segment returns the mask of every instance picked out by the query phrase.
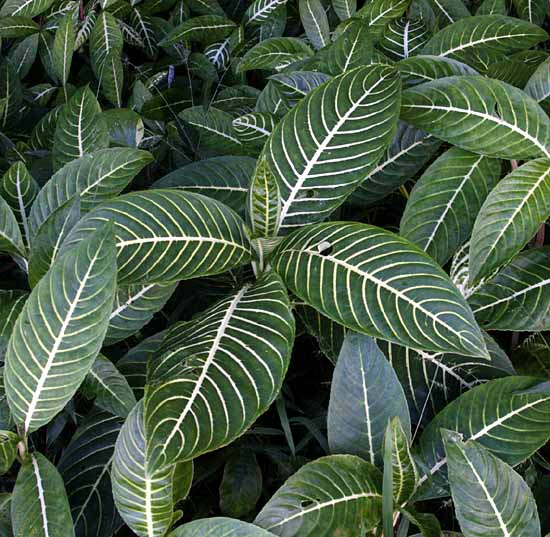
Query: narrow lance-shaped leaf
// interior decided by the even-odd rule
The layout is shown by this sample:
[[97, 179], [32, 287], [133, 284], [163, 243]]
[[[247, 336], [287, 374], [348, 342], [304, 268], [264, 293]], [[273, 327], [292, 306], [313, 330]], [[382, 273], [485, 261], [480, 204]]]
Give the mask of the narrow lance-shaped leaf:
[[73, 20], [73, 13], [70, 12], [62, 18], [56, 31], [53, 47], [53, 66], [56, 72], [58, 78], [64, 86], [67, 82], [71, 66], [74, 49], [74, 45], [76, 36]]
[[320, 0], [299, 0], [299, 8], [300, 18], [305, 30], [306, 35], [316, 50], [323, 48], [329, 43], [329, 35], [330, 31], [328, 19], [325, 9]]
[[99, 80], [109, 56], [120, 56], [123, 46], [123, 39], [121, 31], [114, 16], [106, 11], [102, 11], [98, 17], [93, 27], [90, 37], [90, 60], [96, 76]]
[[352, 454], [360, 456], [372, 464], [381, 466], [384, 448], [383, 439], [387, 424], [395, 416], [399, 417], [407, 434], [410, 438], [410, 421], [408, 408], [403, 390], [393, 369], [372, 338], [364, 335], [348, 332], [337, 360], [331, 385], [331, 391], [328, 412], [328, 441], [331, 452]]
[[450, 431], [445, 431], [443, 435], [449, 470], [449, 480], [457, 518], [465, 537], [521, 537], [526, 536], [539, 537], [541, 533], [536, 504], [532, 492], [520, 475], [504, 462], [473, 440], [463, 442], [458, 434]]
[[356, 0], [332, 0], [332, 5], [333, 9], [341, 21], [344, 21], [351, 18], [355, 13], [357, 8], [357, 4]]
[[440, 79], [403, 91], [402, 119], [450, 143], [479, 154], [510, 159], [521, 159], [550, 154], [548, 147], [550, 139], [550, 120], [538, 104], [527, 96], [520, 90], [502, 82], [477, 76], [465, 75]]
[[145, 415], [148, 444], [147, 456], [150, 469], [154, 471], [178, 461], [190, 460], [201, 454], [223, 446], [242, 434], [267, 408], [278, 394], [288, 366], [294, 334], [294, 320], [290, 312], [288, 297], [280, 279], [274, 273], [268, 273], [253, 285], [247, 284], [231, 297], [218, 303], [192, 322], [176, 325], [167, 335], [158, 357], [150, 365], [149, 383], [145, 396]]
[[[391, 140], [397, 120], [400, 98], [400, 86], [396, 71], [388, 66], [377, 65], [361, 67], [345, 73], [322, 85], [308, 95], [279, 123], [265, 148], [266, 157], [279, 185], [282, 200], [281, 215], [281, 230], [325, 219], [335, 208], [339, 206], [376, 163]], [[323, 121], [312, 121], [313, 110], [322, 111]]]
[[38, 537], [75, 537], [69, 505], [62, 478], [53, 464], [40, 453], [33, 453], [28, 455], [18, 474], [14, 490], [12, 496], [11, 507], [13, 530], [15, 536], [32, 535]]
[[550, 157], [530, 161], [509, 173], [492, 191], [481, 208], [474, 225], [470, 247], [470, 282], [475, 283], [489, 275], [496, 269], [507, 262], [524, 247], [550, 215]]
[[341, 528], [346, 528], [354, 535], [359, 535], [361, 531], [367, 531], [375, 528], [380, 520], [381, 512], [381, 497], [382, 477], [378, 469], [357, 456], [351, 455], [332, 455], [318, 459], [303, 466], [282, 485], [256, 517], [255, 524], [281, 537], [299, 535], [310, 537], [331, 537]]
[[16, 323], [6, 354], [5, 384], [9, 405], [16, 422], [22, 426], [27, 434], [47, 423], [60, 411], [75, 393], [97, 356], [107, 328], [109, 315], [111, 310], [116, 278], [115, 249], [111, 225], [104, 225], [57, 262], [32, 291]]
[[12, 254], [24, 256], [26, 251], [22, 236], [15, 216], [11, 208], [5, 200], [0, 196], [0, 251]]
[[185, 191], [158, 189], [142, 192], [133, 192], [101, 205], [82, 219], [67, 238], [63, 246], [64, 251], [69, 250], [105, 222], [113, 220], [117, 252], [118, 284], [149, 283], [163, 283], [224, 272], [249, 261], [251, 255], [249, 242], [245, 235], [244, 222], [232, 211], [222, 204], [212, 199]]
[[[272, 265], [293, 293], [328, 317], [356, 331], [416, 348], [447, 352], [452, 350], [470, 356], [487, 356], [483, 337], [466, 302], [441, 268], [428, 256], [406, 240], [390, 232], [374, 226], [351, 223], [326, 223], [307, 226], [289, 236], [273, 254]], [[313, 278], [311, 274], [320, 274], [320, 278]]]

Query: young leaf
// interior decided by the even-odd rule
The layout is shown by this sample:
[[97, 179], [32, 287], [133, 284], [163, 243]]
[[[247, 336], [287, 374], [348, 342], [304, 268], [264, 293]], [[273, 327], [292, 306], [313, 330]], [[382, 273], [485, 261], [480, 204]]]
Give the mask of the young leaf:
[[457, 517], [465, 537], [519, 537], [528, 536], [537, 537], [541, 534], [536, 505], [531, 491], [523, 479], [508, 465], [478, 443], [471, 440], [463, 443], [455, 432], [445, 431], [443, 435], [448, 464], [449, 480]]
[[256, 517], [255, 524], [279, 536], [297, 535], [297, 528], [307, 528], [308, 534], [323, 537], [333, 536], [341, 528], [346, 528], [354, 535], [359, 535], [361, 530], [367, 531], [375, 528], [380, 520], [381, 512], [381, 498], [382, 477], [378, 469], [355, 455], [332, 455], [315, 460], [305, 465], [292, 475], [272, 497]]
[[[279, 185], [282, 201], [280, 221], [282, 229], [296, 227], [305, 223], [321, 221], [340, 205], [376, 163], [391, 140], [396, 124], [400, 98], [400, 86], [396, 71], [389, 66], [375, 65], [355, 69], [337, 77], [317, 88], [301, 101], [277, 126], [266, 145], [265, 152], [269, 165]], [[312, 110], [323, 110], [323, 122], [309, 121]]]
[[160, 356], [149, 368], [149, 383], [145, 396], [145, 421], [148, 440], [148, 465], [152, 472], [178, 461], [190, 460], [201, 454], [223, 446], [239, 436], [264, 412], [277, 396], [287, 369], [294, 335], [294, 320], [289, 310], [288, 297], [280, 279], [274, 273], [267, 273], [254, 285], [247, 284], [234, 295], [216, 304], [191, 323], [180, 323], [170, 330], [160, 350]]
[[399, 417], [409, 438], [411, 428], [408, 408], [403, 390], [393, 369], [372, 338], [359, 334], [348, 332], [337, 360], [332, 381], [327, 421], [328, 429], [328, 441], [331, 453], [344, 453], [358, 455], [372, 464], [382, 465], [384, 449], [383, 439], [387, 424], [394, 417]]
[[519, 159], [544, 155], [549, 156], [550, 152], [547, 148], [550, 138], [550, 120], [538, 104], [527, 96], [520, 90], [502, 82], [477, 76], [453, 76], [426, 83], [403, 92], [402, 119], [450, 143], [479, 154], [510, 159]]
[[524, 247], [535, 234], [540, 225], [550, 216], [550, 157], [530, 161], [509, 173], [490, 193], [480, 210], [473, 228], [470, 249], [470, 282], [476, 283], [507, 262]]
[[71, 66], [74, 50], [74, 46], [76, 35], [73, 22], [73, 14], [70, 12], [62, 18], [56, 31], [53, 47], [53, 66], [57, 76], [63, 86], [67, 83]]
[[40, 453], [28, 454], [18, 474], [11, 500], [11, 515], [14, 535], [19, 536], [54, 537], [75, 537], [69, 505], [62, 478], [53, 464]]
[[[325, 223], [307, 226], [289, 236], [276, 250], [271, 261], [274, 268], [281, 276], [292, 292], [328, 317], [356, 331], [416, 348], [447, 352], [452, 350], [468, 356], [487, 356], [486, 344], [469, 308], [447, 276], [428, 256], [403, 238], [375, 226], [351, 223]], [[319, 278], [312, 278], [311, 274], [320, 274]]]
[[23, 427], [26, 434], [49, 422], [65, 405], [75, 393], [92, 365], [100, 349], [107, 328], [116, 281], [115, 248], [111, 225], [104, 225], [54, 264], [52, 268], [33, 290], [16, 322], [6, 353], [5, 383], [9, 405], [15, 421]]

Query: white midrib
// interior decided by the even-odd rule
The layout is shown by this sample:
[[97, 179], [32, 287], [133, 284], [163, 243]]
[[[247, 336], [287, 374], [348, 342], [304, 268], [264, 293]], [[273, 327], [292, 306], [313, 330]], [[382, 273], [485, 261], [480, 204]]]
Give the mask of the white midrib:
[[441, 110], [453, 112], [458, 112], [478, 117], [506, 127], [513, 131], [518, 133], [530, 141], [540, 149], [548, 157], [550, 157], [550, 152], [542, 143], [527, 132], [515, 125], [503, 120], [500, 118], [496, 118], [490, 114], [476, 111], [471, 109], [467, 109], [451, 106], [427, 105], [410, 104], [408, 107], [434, 110]]
[[23, 196], [21, 191], [20, 176], [19, 171], [17, 171], [16, 180], [16, 188], [18, 201], [19, 209], [21, 216], [26, 242], [27, 247], [30, 247], [30, 238], [28, 225], [26, 212], [25, 207], [23, 200]]
[[248, 290], [250, 286], [244, 286], [235, 296], [231, 302], [218, 328], [207, 357], [204, 363], [200, 374], [196, 382], [192, 392], [185, 406], [170, 433], [166, 439], [162, 451], [163, 454], [167, 447], [179, 429], [184, 420], [191, 409], [199, 393], [220, 345], [222, 339], [226, 331], [232, 317], [239, 303], [244, 295]]
[[77, 127], [77, 134], [78, 146], [79, 156], [83, 156], [84, 154], [82, 135], [82, 118], [84, 107], [85, 93], [83, 93], [81, 102], [79, 107]]
[[550, 279], [546, 279], [526, 288], [516, 292], [508, 296], [471, 310], [475, 313], [482, 311], [486, 309], [491, 308], [501, 303], [508, 302], [533, 290], [550, 284]]
[[94, 372], [93, 369], [90, 369], [89, 373], [101, 386], [113, 396], [113, 398], [117, 400], [125, 406], [123, 401], [118, 394], [109, 387], [103, 380], [103, 379]]
[[323, 36], [323, 33], [320, 27], [316, 17], [312, 10], [311, 2], [307, 2], [307, 8], [310, 15], [312, 21], [317, 31], [318, 36], [320, 40], [321, 48], [322, 48], [326, 46], [325, 36]]
[[278, 522], [266, 528], [268, 531], [274, 528], [284, 524], [294, 519], [303, 517], [312, 512], [315, 512], [330, 506], [336, 505], [340, 503], [371, 497], [381, 497], [380, 493], [368, 492], [363, 493], [358, 493], [349, 495], [319, 503], [309, 508], [296, 513], [289, 517], [285, 518]]
[[409, 54], [409, 32], [410, 22], [408, 19], [407, 21], [404, 28], [403, 44], [403, 48], [404, 58], [408, 58]]
[[127, 161], [122, 164], [110, 170], [106, 173], [98, 178], [96, 180], [81, 191], [80, 190], [79, 196], [82, 197], [99, 184], [116, 173], [120, 170], [134, 163], [131, 161]]
[[434, 0], [435, 3], [439, 9], [451, 23], [455, 22], [455, 21], [444, 8], [438, 0]]
[[31, 454], [31, 459], [33, 467], [33, 470], [37, 484], [38, 496], [40, 506], [41, 510], [42, 520], [44, 533], [44, 537], [50, 537], [45, 498], [44, 495], [44, 490], [42, 484], [42, 479], [40, 474], [40, 470], [35, 456]]
[[[248, 22], [249, 23], [259, 19], [267, 10], [268, 14], [274, 9], [273, 6], [278, 6], [279, 2], [279, 0], [273, 0], [271, 1], [266, 4], [252, 16]], [[283, 3], [285, 2], [280, 2]]]
[[448, 202], [444, 210], [437, 221], [423, 249], [425, 251], [426, 251], [434, 239], [436, 234], [453, 204], [456, 199], [461, 192], [465, 184], [471, 179], [472, 175], [484, 157], [480, 156], [472, 166], [457, 188]]
[[446, 374], [452, 377], [460, 383], [464, 388], [469, 389], [473, 387], [473, 384], [466, 381], [459, 375], [450, 367], [445, 364], [441, 361], [436, 359], [436, 356], [442, 356], [442, 354], [436, 355], [431, 355], [422, 351], [417, 351], [423, 360], [425, 360], [431, 363], [435, 366], [440, 369]]
[[327, 134], [311, 158], [302, 172], [298, 177], [294, 188], [291, 190], [287, 199], [283, 201], [280, 214], [279, 225], [284, 221], [292, 203], [302, 188], [304, 183], [307, 179], [313, 167], [335, 135], [353, 112], [360, 106], [362, 102], [373, 93], [378, 85], [385, 81], [385, 77], [381, 77], [363, 96], [352, 105]]
[[153, 516], [151, 503], [152, 499], [151, 480], [146, 474], [145, 479], [145, 513], [146, 519], [147, 533], [148, 537], [155, 537], [155, 532]]
[[127, 308], [134, 302], [140, 298], [144, 295], [151, 289], [156, 285], [154, 284], [150, 284], [141, 289], [140, 291], [130, 297], [130, 298], [111, 313], [110, 320], [114, 318]]
[[32, 421], [33, 415], [39, 400], [50, 370], [56, 355], [62, 342], [79, 300], [89, 278], [97, 257], [97, 253], [91, 260], [88, 268], [80, 284], [73, 300], [70, 304], [69, 309], [64, 319], [60, 330], [55, 340], [52, 348], [48, 354], [47, 360], [39, 380], [28, 408], [25, 420], [25, 431], [28, 435], [29, 428]]
[[512, 537], [503, 519], [501, 514], [496, 505], [493, 498], [487, 488], [483, 480], [479, 474], [476, 469], [466, 455], [464, 453], [464, 458], [474, 475], [479, 485], [483, 491], [490, 505], [493, 510], [498, 521], [500, 527], [503, 533], [503, 537]]
[[372, 434], [372, 426], [370, 416], [370, 410], [368, 396], [368, 388], [366, 384], [366, 379], [362, 354], [361, 352], [359, 358], [360, 363], [361, 375], [361, 381], [363, 392], [363, 399], [365, 412], [365, 416], [367, 428], [368, 446], [370, 462], [373, 464], [375, 463], [375, 457]]
[[74, 525], [75, 527], [82, 516], [83, 518], [85, 509], [98, 487], [104, 475], [108, 472], [114, 457], [114, 455], [110, 457], [105, 466], [96, 480], [93, 484], [87, 497], [85, 501], [80, 508], [77, 515], [74, 519]]
[[505, 39], [515, 39], [529, 36], [534, 34], [515, 34], [511, 35], [503, 35], [484, 38], [468, 42], [452, 48], [438, 54], [441, 57], [445, 57], [452, 53], [466, 49], [477, 45], [482, 44], [493, 41], [497, 41]]
[[185, 236], [164, 236], [160, 237], [152, 237], [120, 241], [116, 243], [117, 248], [122, 248], [127, 246], [151, 243], [174, 242], [180, 241], [195, 242], [204, 242], [209, 243], [222, 244], [248, 251], [245, 247], [237, 243], [229, 241], [223, 239]]

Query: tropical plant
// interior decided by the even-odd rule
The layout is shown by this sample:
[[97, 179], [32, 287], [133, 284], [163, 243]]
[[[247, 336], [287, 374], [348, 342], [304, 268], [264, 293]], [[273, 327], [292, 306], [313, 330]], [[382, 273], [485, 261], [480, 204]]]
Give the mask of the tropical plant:
[[14, 0], [0, 0], [0, 537], [388, 537], [392, 536], [539, 537], [550, 532], [550, 336], [550, 245], [546, 246], [545, 224], [550, 216], [550, 59], [548, 48], [549, 0]]

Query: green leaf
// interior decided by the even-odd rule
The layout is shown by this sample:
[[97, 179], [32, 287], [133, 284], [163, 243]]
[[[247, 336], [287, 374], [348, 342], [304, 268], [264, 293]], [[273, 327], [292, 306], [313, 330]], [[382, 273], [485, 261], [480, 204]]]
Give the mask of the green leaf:
[[9, 60], [5, 59], [0, 65], [0, 102], [3, 102], [3, 109], [0, 110], [0, 126], [5, 127], [9, 126], [18, 115], [23, 99], [23, 89], [17, 71]]
[[413, 188], [401, 219], [400, 228], [401, 235], [419, 246], [436, 260], [442, 266], [449, 260], [461, 244], [469, 238], [477, 215], [486, 197], [500, 179], [501, 164], [498, 160], [491, 159], [457, 148], [451, 148], [437, 159], [423, 174]]
[[[280, 221], [282, 230], [323, 220], [338, 207], [375, 165], [390, 142], [395, 129], [400, 99], [400, 85], [396, 71], [388, 66], [376, 65], [353, 69], [318, 87], [305, 98], [279, 123], [266, 145], [265, 153], [279, 186], [282, 200]], [[311, 121], [310, 115], [312, 110], [323, 110], [323, 121]]]
[[535, 100], [548, 112], [550, 109], [550, 59], [548, 59], [541, 64], [540, 64], [527, 83], [525, 87], [525, 92]]
[[535, 333], [524, 340], [519, 348], [514, 351], [514, 363], [520, 374], [543, 377], [550, 377], [550, 341], [547, 334], [539, 333]]
[[38, 282], [47, 272], [57, 257], [60, 250], [61, 245], [72, 228], [76, 225], [80, 218], [81, 213], [80, 198], [75, 195], [53, 211], [39, 227], [33, 239], [29, 260], [29, 271], [28, 276], [30, 287], [34, 287]]
[[542, 26], [548, 9], [547, 3], [543, 0], [512, 0], [519, 17], [532, 23]]
[[383, 475], [382, 498], [382, 528], [385, 535], [392, 535], [394, 532], [394, 499], [393, 495], [394, 481], [392, 458], [393, 430], [388, 422], [385, 432], [382, 444], [383, 456]]
[[239, 518], [251, 512], [255, 507], [262, 493], [262, 474], [255, 455], [244, 449], [240, 449], [237, 453], [230, 457], [225, 464], [223, 476], [220, 486], [220, 509], [223, 515]]
[[402, 508], [401, 512], [405, 518], [420, 529], [422, 537], [441, 537], [442, 535], [441, 528], [437, 518], [432, 513], [421, 513], [409, 508]]
[[425, 46], [422, 50], [422, 54], [449, 57], [469, 63], [476, 57], [472, 54], [510, 54], [517, 51], [526, 50], [547, 39], [548, 35], [543, 29], [538, 26], [522, 20], [501, 15], [482, 15], [473, 17], [466, 17], [448, 26], [436, 34]]
[[27, 17], [32, 18], [46, 11], [52, 4], [55, 0], [6, 0], [0, 10], [0, 17], [14, 16]]
[[459, 20], [470, 16], [470, 13], [463, 0], [428, 0], [428, 3], [432, 8], [441, 27], [445, 27]]
[[161, 310], [172, 295], [176, 288], [177, 284], [170, 283], [166, 284], [149, 284], [122, 286], [117, 289], [113, 309], [110, 318], [108, 330], [103, 345], [111, 345], [123, 340], [139, 331], [144, 326], [151, 321], [154, 315]]
[[320, 72], [312, 71], [293, 71], [293, 72], [277, 74], [270, 77], [286, 102], [291, 107], [295, 106], [299, 101], [314, 89], [323, 83], [331, 79], [330, 76]]
[[248, 145], [252, 147], [262, 147], [274, 128], [276, 123], [274, 116], [264, 112], [252, 112], [233, 119], [232, 124], [237, 137], [244, 146]]
[[174, 44], [197, 41], [203, 44], [208, 44], [219, 41], [225, 38], [236, 28], [236, 24], [226, 17], [219, 15], [205, 15], [189, 19], [178, 26], [169, 33], [159, 44], [160, 46], [167, 47]]
[[476, 15], [507, 15], [508, 11], [507, 9], [506, 0], [483, 0], [476, 11]]
[[140, 115], [135, 111], [128, 109], [112, 109], [102, 113], [106, 122], [109, 133], [111, 144], [118, 146], [134, 148], [138, 148], [142, 141], [144, 136], [144, 123]]
[[24, 427], [27, 434], [46, 424], [61, 410], [74, 394], [91, 367], [100, 349], [107, 327], [116, 282], [115, 249], [111, 225], [104, 225], [58, 261], [32, 291], [16, 322], [6, 354], [5, 384], [9, 405], [16, 422]]
[[521, 159], [543, 155], [550, 155], [547, 146], [550, 140], [550, 120], [538, 104], [527, 96], [520, 90], [502, 82], [477, 76], [453, 76], [426, 83], [404, 91], [401, 118], [450, 143], [479, 154], [510, 159]]
[[470, 441], [462, 442], [456, 433], [447, 431], [443, 433], [444, 444], [448, 462], [449, 480], [457, 518], [465, 537], [505, 537], [540, 536], [540, 526], [535, 501], [532, 493], [525, 481], [508, 465], [476, 442]]
[[0, 252], [4, 252], [12, 254], [24, 256], [25, 254], [25, 248], [20, 230], [15, 216], [11, 208], [5, 200], [0, 196]]
[[29, 224], [30, 234], [33, 238], [53, 212], [74, 197], [80, 197], [80, 208], [82, 213], [86, 213], [98, 205], [114, 197], [125, 189], [138, 173], [153, 160], [152, 155], [146, 151], [127, 148], [99, 149], [67, 164], [54, 174], [39, 193], [32, 207], [29, 217]]
[[271, 16], [276, 9], [286, 4], [288, 0], [254, 0], [247, 9], [243, 17], [243, 23], [253, 25], [261, 25], [266, 23], [270, 20]]
[[[390, 232], [374, 226], [344, 222], [319, 224], [307, 226], [289, 236], [273, 253], [272, 266], [278, 272], [293, 293], [331, 319], [359, 332], [416, 348], [447, 352], [454, 351], [470, 356], [488, 356], [483, 337], [468, 306], [448, 277], [428, 256], [406, 240]], [[317, 273], [320, 277], [312, 278]]]
[[502, 265], [506, 263], [524, 247], [550, 215], [550, 157], [530, 161], [509, 173], [491, 192], [481, 207], [473, 228], [470, 249], [470, 281], [474, 283], [491, 274]]
[[8, 16], [6, 17], [0, 18], [0, 38], [16, 38], [28, 36], [39, 32], [39, 26], [30, 18], [22, 16]]
[[315, 49], [318, 50], [326, 46], [330, 41], [330, 31], [328, 18], [324, 7], [320, 0], [299, 0], [298, 4], [300, 17], [303, 26], [308, 39]]
[[123, 67], [121, 58], [118, 52], [109, 53], [105, 58], [97, 75], [97, 76], [101, 84], [103, 93], [105, 96], [115, 107], [120, 108], [122, 105], [121, 94], [122, 96], [123, 76]]
[[108, 359], [101, 355], [98, 355], [86, 376], [81, 388], [87, 399], [95, 399], [95, 405], [101, 409], [119, 417], [126, 418], [129, 413], [136, 404], [136, 400], [132, 390], [124, 376], [119, 372], [114, 364]]
[[357, 16], [365, 18], [369, 26], [369, 31], [375, 41], [378, 41], [382, 35], [387, 24], [391, 21], [402, 16], [411, 2], [411, 0], [374, 0], [364, 5], [362, 9], [357, 12]]
[[2, 475], [9, 471], [15, 460], [18, 451], [17, 446], [19, 439], [18, 435], [9, 431], [0, 431], [0, 475]]
[[308, 58], [313, 55], [312, 49], [301, 39], [289, 37], [277, 37], [264, 40], [253, 47], [243, 56], [237, 67], [238, 72], [243, 72], [254, 69], [270, 69], [281, 70], [296, 61]]
[[409, 86], [414, 86], [426, 82], [455, 75], [463, 75], [467, 74], [474, 75], [478, 74], [476, 70], [466, 64], [450, 58], [437, 56], [423, 55], [405, 58], [398, 62], [396, 66], [403, 80], [404, 85]]
[[372, 205], [384, 198], [418, 173], [432, 157], [441, 145], [439, 140], [423, 131], [407, 124], [399, 120], [393, 139], [376, 166], [366, 175], [352, 194], [349, 200], [351, 204], [361, 207]]
[[[105, 222], [113, 219], [117, 250], [118, 284], [164, 283], [225, 272], [250, 260], [250, 245], [244, 231], [244, 222], [232, 211], [222, 204], [212, 199], [185, 191], [162, 189], [134, 192], [105, 203], [86, 215], [73, 230], [63, 245], [64, 252], [69, 250]], [[220, 222], [225, 223], [221, 229]]]
[[91, 31], [89, 44], [91, 65], [97, 78], [101, 80], [101, 75], [105, 66], [110, 58], [114, 56], [120, 58], [123, 46], [123, 40], [122, 33], [114, 16], [106, 11], [102, 11], [99, 15]]
[[328, 441], [331, 453], [344, 453], [358, 455], [372, 464], [382, 466], [384, 447], [383, 439], [387, 424], [395, 416], [399, 417], [410, 439], [411, 427], [408, 408], [403, 390], [393, 369], [372, 338], [348, 331], [337, 361], [332, 380], [327, 422], [328, 428]]
[[203, 537], [206, 535], [223, 535], [223, 537], [274, 537], [274, 534], [247, 522], [221, 517], [213, 517], [205, 519], [192, 521], [179, 527], [168, 535], [171, 537]]
[[332, 0], [331, 2], [333, 10], [341, 21], [347, 20], [354, 16], [357, 6], [357, 0]]
[[65, 484], [75, 530], [76, 537], [102, 537], [111, 536], [118, 525], [119, 518], [114, 503], [111, 487], [110, 469], [113, 457], [115, 443], [121, 427], [121, 419], [104, 412], [94, 411], [83, 420], [62, 455], [58, 467]]
[[0, 360], [4, 361], [4, 354], [10, 337], [17, 318], [21, 311], [25, 302], [30, 294], [26, 291], [20, 290], [0, 290]]
[[5, 430], [9, 429], [13, 427], [13, 423], [6, 398], [4, 382], [4, 371], [5, 367], [3, 365], [0, 369], [0, 426]]
[[69, 505], [62, 478], [53, 464], [40, 453], [33, 453], [28, 455], [18, 474], [12, 496], [11, 505], [12, 522], [14, 535], [19, 536], [54, 537], [75, 537]]
[[53, 46], [53, 67], [60, 82], [64, 85], [66, 84], [69, 76], [74, 50], [74, 46], [76, 34], [73, 22], [73, 14], [70, 12], [62, 18], [56, 31]]
[[447, 494], [446, 460], [440, 429], [447, 429], [463, 434], [464, 438], [476, 441], [504, 461], [513, 466], [522, 462], [547, 442], [550, 437], [549, 417], [550, 413], [550, 392], [544, 390], [544, 383], [541, 391], [536, 391], [541, 380], [531, 377], [514, 376], [491, 381], [471, 389], [452, 402], [430, 422], [420, 437], [420, 448], [419, 455], [427, 472], [419, 481], [425, 486], [419, 491], [422, 498]]
[[189, 460], [225, 445], [244, 433], [269, 406], [278, 394], [287, 369], [294, 337], [294, 320], [289, 308], [288, 297], [280, 279], [274, 273], [266, 273], [255, 285], [247, 284], [232, 296], [216, 304], [190, 323], [179, 323], [170, 330], [154, 362], [150, 363], [149, 382], [145, 397], [145, 415], [148, 444], [147, 457], [150, 469], [157, 470], [178, 461]]
[[255, 169], [255, 159], [244, 156], [224, 156], [200, 160], [189, 164], [175, 170], [153, 183], [152, 188], [178, 188], [211, 197], [225, 204], [237, 212], [241, 212], [246, 200], [249, 184]]
[[152, 472], [146, 463], [145, 458], [148, 442], [145, 436], [143, 401], [140, 401], [129, 414], [121, 430], [116, 442], [111, 474], [113, 495], [118, 512], [132, 531], [140, 537], [163, 537], [171, 526], [173, 517], [173, 489], [174, 465], [168, 466], [160, 471]]
[[528, 250], [519, 254], [493, 278], [479, 287], [468, 300], [480, 325], [489, 330], [538, 331], [550, 329], [550, 317], [547, 306], [550, 300], [550, 247], [543, 247]]
[[429, 38], [429, 30], [421, 19], [415, 19], [411, 20], [404, 18], [393, 20], [386, 26], [379, 45], [381, 50], [390, 58], [396, 60], [401, 60], [417, 54]]
[[14, 65], [18, 75], [22, 79], [27, 76], [35, 61], [38, 51], [39, 35], [35, 33], [25, 38], [10, 49], [8, 56], [9, 61]]
[[107, 147], [109, 142], [108, 133], [105, 123], [101, 117], [101, 110], [100, 105], [88, 86], [86, 86], [76, 91], [60, 112], [55, 131], [53, 147], [53, 156], [54, 168], [58, 170], [68, 163], [89, 153]]
[[260, 512], [253, 523], [280, 536], [314, 535], [318, 537], [332, 537], [338, 529], [345, 528], [350, 535], [359, 535], [361, 530], [367, 531], [375, 528], [380, 520], [381, 512], [381, 496], [382, 476], [375, 467], [355, 455], [332, 455], [318, 459], [303, 466], [282, 485]]

